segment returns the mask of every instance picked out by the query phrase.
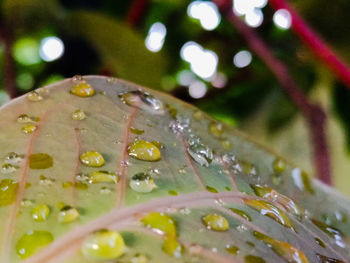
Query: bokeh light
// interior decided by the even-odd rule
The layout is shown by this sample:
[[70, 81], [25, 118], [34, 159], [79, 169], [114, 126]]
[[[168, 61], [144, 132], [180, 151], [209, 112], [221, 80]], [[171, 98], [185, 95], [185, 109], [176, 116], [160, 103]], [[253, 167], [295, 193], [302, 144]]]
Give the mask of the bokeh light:
[[267, 0], [233, 0], [233, 10], [236, 15], [240, 16], [244, 16], [244, 19], [247, 25], [251, 27], [258, 27], [262, 24], [264, 17], [263, 13], [261, 9], [266, 6], [267, 2]]
[[276, 26], [282, 29], [288, 29], [291, 27], [292, 21], [291, 15], [289, 11], [285, 9], [280, 9], [276, 11], [273, 16], [273, 21]]
[[251, 63], [252, 59], [252, 55], [249, 51], [245, 50], [241, 50], [243, 51], [240, 51], [234, 56], [233, 61], [234, 65], [239, 68], [243, 68], [247, 66]]
[[187, 14], [191, 17], [199, 20], [201, 25], [203, 29], [210, 31], [213, 30], [219, 25], [221, 20], [221, 16], [217, 7], [213, 2], [203, 1], [194, 1], [188, 6], [187, 10]]
[[146, 48], [152, 52], [157, 52], [161, 50], [163, 46], [165, 39], [167, 31], [165, 26], [164, 24], [160, 22], [155, 22], [150, 28], [147, 36], [145, 42]]
[[53, 36], [49, 36], [51, 37], [45, 37], [45, 38], [41, 40], [40, 45], [39, 53], [41, 58], [45, 61], [50, 62], [58, 59], [63, 55], [64, 51], [64, 46], [63, 42], [60, 38]]
[[207, 92], [207, 88], [205, 83], [199, 80], [192, 82], [189, 87], [189, 94], [192, 98], [199, 99], [205, 96], [206, 92]]

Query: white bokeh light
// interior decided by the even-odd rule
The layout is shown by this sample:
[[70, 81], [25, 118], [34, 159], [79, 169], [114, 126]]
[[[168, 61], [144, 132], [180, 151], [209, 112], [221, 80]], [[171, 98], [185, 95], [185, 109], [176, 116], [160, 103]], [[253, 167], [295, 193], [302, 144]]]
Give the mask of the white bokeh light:
[[201, 25], [204, 29], [209, 31], [213, 30], [220, 24], [221, 18], [218, 8], [215, 4], [216, 3], [205, 1], [194, 1], [188, 6], [187, 10], [187, 14], [191, 17], [199, 20]]
[[147, 36], [145, 40], [145, 42], [146, 48], [152, 52], [156, 52], [160, 51], [163, 46], [165, 38], [167, 31], [165, 25], [160, 22], [155, 22], [150, 28]]
[[198, 99], [204, 97], [207, 91], [207, 89], [205, 83], [201, 81], [197, 80], [197, 81], [192, 82], [189, 87], [189, 95], [193, 98]]
[[189, 86], [192, 82], [196, 80], [196, 78], [192, 71], [188, 70], [184, 70], [180, 72], [179, 73], [177, 76], [177, 81], [180, 85], [185, 86]]
[[215, 75], [218, 63], [218, 57], [215, 52], [210, 50], [206, 50], [197, 43], [191, 41], [184, 44], [180, 51], [180, 55], [182, 59], [190, 63], [191, 69], [196, 75], [204, 79], [210, 79]]
[[51, 36], [52, 37], [47, 37], [41, 40], [40, 44], [39, 53], [40, 56], [43, 60], [48, 62], [56, 60], [62, 56], [64, 52], [64, 45], [61, 39], [57, 37]]
[[292, 21], [291, 15], [289, 11], [285, 9], [278, 9], [273, 16], [273, 21], [277, 27], [281, 28], [282, 29], [288, 29], [291, 27]]
[[251, 27], [257, 27], [261, 25], [263, 21], [264, 17], [263, 13], [261, 9], [262, 8], [266, 6], [267, 2], [267, 0], [233, 0], [233, 10], [236, 15], [240, 16], [244, 16], [244, 19], [247, 25]]
[[234, 65], [239, 68], [243, 68], [247, 66], [251, 63], [252, 59], [252, 55], [249, 51], [245, 50], [241, 50], [243, 51], [240, 51], [234, 56], [233, 61]]
[[215, 76], [211, 82], [212, 86], [216, 88], [224, 88], [226, 86], [227, 82], [227, 77], [224, 73], [218, 72]]

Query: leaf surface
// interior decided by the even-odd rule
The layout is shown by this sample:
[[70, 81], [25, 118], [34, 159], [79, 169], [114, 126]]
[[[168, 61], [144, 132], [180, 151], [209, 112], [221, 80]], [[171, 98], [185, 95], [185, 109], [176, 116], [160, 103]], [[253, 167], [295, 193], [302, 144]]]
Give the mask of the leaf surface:
[[269, 262], [349, 262], [348, 237], [350, 233], [349, 201], [334, 190], [315, 180], [310, 180], [306, 173], [239, 132], [216, 121], [193, 107], [167, 95], [117, 79], [93, 76], [64, 80], [12, 101], [0, 109], [0, 152], [2, 169], [0, 179], [0, 261], [5, 263], [102, 262]]

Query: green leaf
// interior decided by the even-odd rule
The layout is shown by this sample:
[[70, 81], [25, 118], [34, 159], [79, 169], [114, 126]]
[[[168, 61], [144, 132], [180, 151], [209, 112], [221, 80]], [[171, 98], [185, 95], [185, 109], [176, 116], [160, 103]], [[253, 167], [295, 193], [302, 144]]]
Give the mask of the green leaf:
[[[220, 123], [193, 107], [162, 93], [117, 79], [93, 76], [81, 77], [76, 76], [30, 93], [10, 102], [0, 109], [0, 152], [2, 168], [0, 178], [0, 262], [5, 263], [63, 262], [68, 263], [105, 262], [283, 262], [347, 262], [350, 255], [348, 240], [350, 233], [350, 204], [348, 199], [316, 180], [311, 180], [306, 173], [232, 128]], [[76, 118], [77, 109], [84, 118]]]
[[147, 50], [145, 46], [143, 37], [123, 23], [117, 20], [107, 16], [87, 11], [76, 11], [71, 13], [68, 19], [71, 30], [84, 37], [97, 48], [106, 66], [110, 68], [116, 76], [132, 80], [141, 84], [151, 86], [160, 89], [162, 78], [166, 70], [166, 60], [162, 52], [157, 53], [153, 53]]

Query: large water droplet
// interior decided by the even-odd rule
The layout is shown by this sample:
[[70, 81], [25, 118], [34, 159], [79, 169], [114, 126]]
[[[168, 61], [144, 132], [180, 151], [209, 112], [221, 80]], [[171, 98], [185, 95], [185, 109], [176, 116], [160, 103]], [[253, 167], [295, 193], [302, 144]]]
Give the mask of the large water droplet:
[[16, 198], [18, 187], [18, 183], [12, 180], [8, 179], [4, 179], [0, 181], [0, 206], [6, 206], [11, 204], [14, 203], [14, 202]]
[[229, 253], [233, 255], [237, 255], [239, 252], [239, 248], [235, 246], [231, 245], [226, 245], [226, 246], [225, 250]]
[[276, 158], [273, 163], [273, 168], [276, 173], [282, 173], [284, 172], [286, 168], [286, 164], [285, 163], [282, 159], [278, 158]]
[[100, 230], [90, 235], [84, 240], [82, 245], [81, 250], [85, 258], [89, 260], [104, 261], [117, 259], [124, 254], [126, 248], [123, 237], [119, 233], [115, 231], [105, 230]]
[[182, 256], [183, 250], [183, 246], [178, 242], [176, 238], [173, 238], [169, 237], [164, 240], [162, 248], [164, 252], [168, 254], [170, 256], [175, 258], [179, 258]]
[[333, 227], [326, 224], [315, 219], [312, 219], [312, 221], [315, 225], [332, 238], [334, 239], [335, 243], [339, 246], [344, 248], [345, 246], [345, 244], [343, 240], [343, 235], [341, 231]]
[[176, 228], [176, 224], [175, 220], [165, 213], [153, 212], [154, 213], [150, 213], [142, 218], [141, 221], [145, 226], [151, 228], [151, 229], [166, 235], [167, 237], [171, 238], [175, 238], [177, 235]]
[[240, 216], [246, 220], [251, 221], [252, 221], [251, 217], [244, 211], [239, 209], [233, 208], [229, 208], [232, 212]]
[[17, 165], [21, 163], [23, 159], [23, 156], [18, 154], [14, 152], [11, 152], [7, 154], [4, 159], [4, 162], [8, 164]]
[[131, 179], [129, 183], [130, 188], [137, 192], [145, 193], [149, 193], [150, 192], [157, 187], [152, 177], [147, 173], [136, 173]]
[[43, 153], [37, 153], [29, 156], [29, 167], [32, 169], [47, 169], [53, 166], [53, 159], [49, 154]]
[[35, 254], [52, 242], [54, 240], [53, 236], [50, 232], [44, 231], [30, 231], [26, 233], [18, 240], [18, 241], [16, 245], [16, 251], [22, 260], [27, 258]]
[[25, 123], [38, 122], [40, 119], [37, 117], [31, 117], [26, 114], [22, 114], [17, 117], [17, 122], [20, 123]]
[[50, 213], [50, 211], [49, 207], [45, 204], [41, 204], [32, 209], [32, 217], [35, 221], [39, 222], [43, 222], [46, 221]]
[[208, 147], [204, 145], [199, 143], [197, 143], [190, 145], [188, 148], [188, 152], [193, 159], [199, 164], [202, 166], [208, 167], [211, 162], [212, 162], [213, 158], [213, 154], [212, 150]]
[[212, 214], [209, 214], [203, 217], [202, 220], [206, 227], [211, 230], [223, 232], [221, 231], [227, 231], [229, 228], [229, 224], [226, 218], [218, 214], [214, 214], [216, 213]]
[[70, 91], [70, 93], [80, 97], [90, 97], [94, 95], [95, 93], [95, 91], [92, 86], [91, 86], [84, 80], [76, 80], [76, 84], [77, 83]]
[[161, 159], [161, 153], [157, 146], [150, 142], [142, 140], [134, 140], [130, 145], [128, 149], [128, 151], [129, 155], [137, 159], [147, 161], [157, 161]]
[[133, 127], [131, 127], [130, 130], [133, 134], [140, 135], [144, 133], [144, 130], [135, 128]]
[[61, 223], [69, 223], [74, 221], [78, 219], [80, 214], [79, 213], [77, 209], [73, 207], [69, 206], [63, 206], [60, 210], [58, 216], [58, 221]]
[[309, 262], [303, 252], [298, 249], [290, 244], [285, 242], [280, 241], [263, 234], [259, 232], [255, 231], [254, 235], [257, 239], [261, 240], [267, 245], [277, 254], [286, 260], [287, 262], [292, 263], [307, 263]]
[[102, 155], [98, 152], [94, 151], [90, 151], [83, 153], [80, 157], [80, 161], [87, 166], [94, 167], [100, 167], [104, 165], [104, 159]]
[[153, 96], [149, 93], [147, 92], [137, 91], [133, 91], [131, 92], [123, 93], [119, 95], [119, 96], [124, 103], [130, 106], [137, 107], [147, 112], [154, 114], [164, 114], [165, 110], [165, 108], [163, 102]]
[[90, 180], [92, 184], [93, 183], [112, 183], [117, 184], [115, 183], [119, 182], [119, 177], [114, 173], [113, 173], [106, 171], [95, 171], [90, 174], [89, 182]]

